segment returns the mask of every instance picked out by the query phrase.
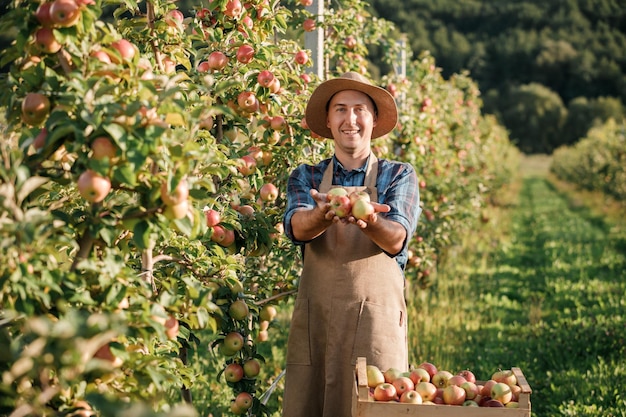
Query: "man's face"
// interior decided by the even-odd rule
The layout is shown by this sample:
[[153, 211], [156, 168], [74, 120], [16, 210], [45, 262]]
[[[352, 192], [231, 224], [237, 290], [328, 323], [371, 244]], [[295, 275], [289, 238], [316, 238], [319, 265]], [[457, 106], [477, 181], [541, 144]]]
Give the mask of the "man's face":
[[336, 146], [347, 152], [353, 153], [358, 150], [366, 149], [369, 152], [372, 131], [377, 121], [373, 103], [369, 96], [361, 92], [353, 90], [341, 91], [334, 95], [329, 103], [327, 121], [327, 127], [331, 130]]

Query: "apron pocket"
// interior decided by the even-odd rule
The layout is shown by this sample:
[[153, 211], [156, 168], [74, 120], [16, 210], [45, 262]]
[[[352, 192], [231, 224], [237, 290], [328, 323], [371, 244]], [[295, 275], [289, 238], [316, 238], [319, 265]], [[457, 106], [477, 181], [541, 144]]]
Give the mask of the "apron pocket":
[[405, 313], [396, 307], [390, 307], [363, 301], [359, 317], [352, 357], [352, 364], [356, 363], [356, 357], [366, 357], [369, 363], [378, 364], [379, 367], [385, 368], [405, 366], [408, 360]]
[[310, 341], [309, 324], [309, 306], [308, 299], [304, 298], [297, 298], [294, 306], [288, 338], [287, 363], [297, 365], [311, 365]]

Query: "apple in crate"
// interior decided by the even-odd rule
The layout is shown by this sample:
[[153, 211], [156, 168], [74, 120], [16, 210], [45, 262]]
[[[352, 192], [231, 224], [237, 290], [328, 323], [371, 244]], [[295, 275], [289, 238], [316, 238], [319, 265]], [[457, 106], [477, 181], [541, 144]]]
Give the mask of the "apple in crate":
[[461, 405], [466, 399], [466, 394], [464, 389], [456, 385], [450, 385], [445, 387], [443, 391], [443, 399], [445, 404], [452, 405]]
[[403, 393], [400, 397], [400, 403], [415, 404], [422, 404], [423, 401], [421, 396], [418, 392], [414, 390], [410, 390]]
[[385, 382], [376, 386], [374, 390], [374, 399], [377, 401], [384, 401], [382, 402], [392, 401], [397, 399], [397, 395], [396, 388], [391, 383]]
[[430, 382], [422, 381], [415, 386], [415, 390], [421, 395], [423, 401], [433, 401], [437, 394], [437, 387]]
[[416, 386], [419, 382], [430, 382], [430, 375], [426, 369], [422, 368], [416, 368], [412, 370], [411, 370], [409, 374], [409, 376]]
[[368, 387], [373, 388], [380, 384], [385, 382], [384, 376], [381, 370], [377, 366], [369, 364], [371, 365], [366, 365], [366, 372]]
[[409, 377], [405, 376], [398, 376], [392, 383], [396, 389], [397, 395], [400, 398], [405, 392], [414, 390], [414, 383]]

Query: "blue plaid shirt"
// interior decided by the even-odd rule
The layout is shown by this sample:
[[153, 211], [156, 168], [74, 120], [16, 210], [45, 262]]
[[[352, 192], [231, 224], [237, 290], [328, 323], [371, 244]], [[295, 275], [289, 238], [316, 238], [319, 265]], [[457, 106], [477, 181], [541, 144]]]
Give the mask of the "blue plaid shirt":
[[[388, 219], [399, 223], [405, 228], [407, 235], [401, 252], [394, 257], [403, 271], [407, 261], [408, 244], [417, 227], [417, 223], [421, 210], [419, 203], [419, 190], [416, 172], [410, 164], [394, 161], [379, 159], [377, 181], [378, 203], [390, 205], [390, 212], [380, 214]], [[306, 209], [312, 209], [316, 204], [314, 200], [309, 193], [311, 189], [319, 190], [323, 175], [331, 159], [327, 158], [314, 166], [305, 164], [298, 166], [289, 177], [287, 188], [287, 205], [284, 220], [285, 231], [288, 237], [296, 244], [301, 246], [308, 242], [297, 241], [294, 237], [290, 219], [297, 210]], [[361, 168], [350, 171], [346, 170], [333, 155], [334, 166], [333, 185], [352, 186], [363, 186], [369, 159]]]

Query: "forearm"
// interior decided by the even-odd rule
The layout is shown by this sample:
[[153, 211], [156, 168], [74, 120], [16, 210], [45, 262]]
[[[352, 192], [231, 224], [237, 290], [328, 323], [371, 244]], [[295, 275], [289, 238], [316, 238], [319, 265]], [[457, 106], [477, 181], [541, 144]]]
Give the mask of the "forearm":
[[399, 223], [388, 219], [378, 214], [374, 222], [368, 222], [366, 226], [362, 227], [364, 223], [358, 223], [359, 226], [364, 234], [369, 237], [372, 241], [384, 251], [392, 255], [396, 255], [402, 250], [406, 236], [406, 229]]
[[294, 238], [299, 241], [305, 242], [313, 239], [322, 234], [333, 222], [333, 216], [328, 214], [329, 207], [321, 207], [317, 206], [312, 209], [302, 210], [296, 211], [291, 218], [291, 226]]

